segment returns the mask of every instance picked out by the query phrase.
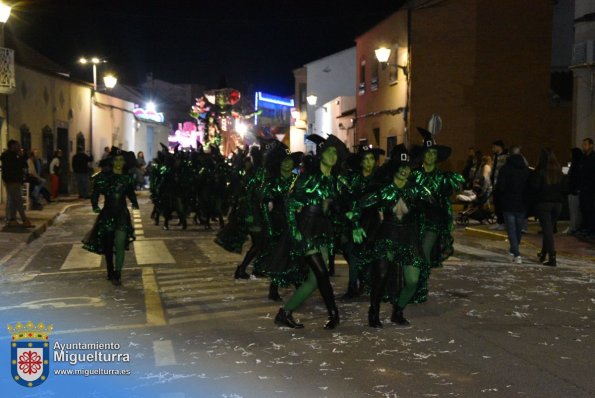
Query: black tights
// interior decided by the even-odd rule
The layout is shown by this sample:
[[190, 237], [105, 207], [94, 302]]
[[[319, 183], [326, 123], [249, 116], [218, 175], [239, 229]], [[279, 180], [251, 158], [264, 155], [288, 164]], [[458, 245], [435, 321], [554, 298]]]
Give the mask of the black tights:
[[264, 249], [265, 241], [266, 243], [265, 234], [263, 231], [251, 231], [249, 232], [251, 239], [251, 246], [239, 267], [239, 269], [245, 272], [248, 266], [254, 259], [258, 254], [260, 252]]
[[306, 255], [305, 260], [309, 268], [308, 279], [302, 283], [285, 305], [284, 309], [292, 311], [297, 309], [314, 291], [317, 286], [330, 315], [336, 311], [336, 306], [333, 289], [330, 280], [328, 272], [323, 257], [319, 252], [311, 255]]
[[390, 262], [386, 259], [381, 259], [374, 264], [372, 279], [371, 294], [370, 298], [372, 307], [378, 308], [382, 299], [388, 277]]

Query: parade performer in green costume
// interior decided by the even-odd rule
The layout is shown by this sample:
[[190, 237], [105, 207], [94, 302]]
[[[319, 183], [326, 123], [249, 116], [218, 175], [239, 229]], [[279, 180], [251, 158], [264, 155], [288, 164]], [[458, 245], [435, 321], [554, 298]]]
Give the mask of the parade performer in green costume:
[[[290, 189], [298, 177], [293, 171], [301, 162], [302, 152], [291, 153], [288, 147], [279, 141], [275, 141], [265, 145], [264, 163], [267, 174], [262, 190], [263, 222], [267, 244], [254, 262], [254, 275], [267, 275], [272, 266], [279, 267], [278, 263], [282, 261], [289, 261], [289, 255], [282, 258], [277, 257], [274, 253], [279, 253], [279, 247], [282, 243], [282, 237], [288, 232], [287, 209], [287, 200]], [[268, 298], [275, 301], [281, 301], [278, 291], [278, 286], [271, 279]], [[287, 247], [281, 252], [288, 253]], [[283, 245], [288, 241], [283, 240]]]
[[[356, 227], [353, 232], [353, 240], [360, 243], [365, 235], [364, 229], [359, 225], [366, 209], [382, 213], [382, 222], [371, 243], [371, 248], [366, 252], [371, 263], [370, 277], [369, 281], [371, 289], [368, 322], [370, 327], [379, 328], [383, 326], [379, 317], [380, 304], [383, 298], [393, 303], [393, 311], [391, 321], [400, 325], [410, 325], [403, 315], [403, 310], [410, 301], [416, 291], [420, 271], [425, 265], [418, 232], [418, 206], [421, 201], [430, 201], [431, 197], [427, 191], [408, 180], [411, 172], [410, 156], [405, 146], [401, 143], [391, 151], [391, 160], [382, 167], [378, 174], [384, 174], [390, 181], [387, 185], [355, 202], [354, 210], [347, 215], [354, 220]], [[402, 268], [406, 285], [402, 289], [399, 281]]]
[[[93, 178], [93, 189], [91, 200], [93, 211], [98, 214], [94, 226], [82, 241], [85, 249], [95, 253], [105, 255], [107, 267], [107, 278], [115, 285], [121, 285], [121, 271], [123, 266], [125, 252], [128, 248], [130, 243], [135, 240], [134, 232], [129, 211], [127, 207], [126, 196], [130, 201], [134, 210], [139, 208], [135, 192], [135, 181], [134, 176], [127, 174], [126, 169], [136, 161], [132, 152], [126, 152], [112, 146], [111, 153], [106, 162], [111, 163], [111, 170], [98, 173]], [[99, 195], [104, 195], [105, 199], [103, 208], [99, 207]], [[113, 256], [115, 246], [115, 268]]]
[[[376, 181], [377, 164], [380, 156], [385, 154], [385, 150], [365, 144], [367, 145], [359, 145], [356, 153], [351, 155], [346, 162], [350, 168], [351, 172], [339, 178], [345, 179], [346, 183], [341, 185], [341, 205], [345, 212], [349, 211], [353, 203], [379, 187]], [[367, 241], [371, 240], [380, 223], [378, 212], [371, 208], [363, 208], [360, 221], [367, 237], [366, 241], [359, 244], [353, 242], [351, 230], [351, 223], [347, 220], [342, 223], [343, 229], [340, 239], [341, 251], [349, 266], [349, 279], [347, 292], [342, 296], [346, 298], [354, 298], [360, 295], [361, 290], [358, 282], [361, 278], [358, 269], [359, 257], [364, 254], [367, 248]]]
[[[337, 181], [334, 169], [339, 157], [346, 158], [347, 148], [339, 139], [331, 135], [326, 139], [317, 135], [311, 135], [307, 138], [317, 145], [316, 158], [307, 164], [309, 165], [297, 180], [288, 200], [288, 222], [293, 244], [290, 269], [283, 273], [271, 274], [273, 279], [279, 286], [290, 282], [301, 283], [295, 293], [279, 311], [275, 319], [275, 323], [293, 328], [302, 328], [303, 324], [298, 323], [291, 314], [318, 288], [323, 298], [328, 314], [328, 320], [324, 326], [325, 329], [334, 329], [340, 322], [339, 313], [335, 303], [333, 288], [330, 282], [326, 259], [333, 249], [333, 218], [336, 217], [335, 202], [337, 195]], [[304, 272], [292, 272], [291, 268], [303, 266]], [[296, 276], [298, 280], [288, 281], [290, 276]]]
[[425, 258], [429, 267], [421, 272], [418, 289], [413, 299], [417, 304], [427, 300], [428, 291], [427, 284], [431, 268], [442, 267], [442, 262], [452, 255], [454, 239], [451, 234], [453, 228], [452, 211], [450, 197], [454, 191], [460, 190], [464, 183], [464, 177], [457, 173], [438, 170], [437, 164], [445, 160], [450, 156], [451, 148], [436, 144], [432, 134], [428, 130], [417, 127], [423, 138], [423, 146], [417, 146], [411, 149], [412, 154], [422, 162], [421, 167], [411, 174], [416, 183], [429, 191], [434, 199], [432, 204], [423, 205], [420, 221], [420, 230], [422, 246]]

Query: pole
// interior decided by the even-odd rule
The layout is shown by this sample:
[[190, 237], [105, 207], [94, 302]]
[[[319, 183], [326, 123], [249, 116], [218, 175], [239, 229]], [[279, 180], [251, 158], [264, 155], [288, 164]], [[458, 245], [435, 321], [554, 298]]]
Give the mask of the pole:
[[96, 65], [97, 64], [93, 63], [93, 87], [94, 91], [97, 90], [97, 70]]

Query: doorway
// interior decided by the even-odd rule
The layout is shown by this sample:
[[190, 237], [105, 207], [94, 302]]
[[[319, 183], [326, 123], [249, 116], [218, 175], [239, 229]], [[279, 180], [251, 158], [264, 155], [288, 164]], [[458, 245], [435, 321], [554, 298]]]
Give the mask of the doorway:
[[69, 177], [69, 163], [70, 156], [68, 134], [68, 129], [59, 127], [57, 129], [57, 149], [60, 149], [62, 152], [62, 157], [60, 160], [59, 189], [59, 194], [68, 195]]

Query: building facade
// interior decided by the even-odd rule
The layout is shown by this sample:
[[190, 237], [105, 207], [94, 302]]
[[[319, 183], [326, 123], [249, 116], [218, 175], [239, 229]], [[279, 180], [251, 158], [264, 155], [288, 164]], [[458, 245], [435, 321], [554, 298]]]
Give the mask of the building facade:
[[[296, 110], [299, 114], [300, 119], [294, 118], [294, 126], [291, 130], [291, 149], [295, 151], [309, 151], [315, 148], [305, 137], [310, 134], [317, 134], [325, 137], [329, 134], [337, 135], [339, 131], [335, 130], [336, 121], [331, 119], [329, 103], [339, 97], [353, 97], [355, 93], [355, 83], [356, 69], [355, 65], [356, 53], [356, 48], [352, 47], [306, 64], [301, 68], [293, 71], [296, 84]], [[311, 104], [306, 99], [311, 96], [316, 96], [316, 101]], [[352, 139], [346, 139], [348, 146], [352, 145]]]
[[[61, 73], [36, 69], [38, 65], [28, 66], [17, 63], [15, 67], [16, 90], [11, 94], [7, 95], [4, 103], [0, 105], [1, 113], [4, 120], [2, 124], [2, 148], [6, 148], [7, 141], [13, 139], [18, 140], [25, 149], [38, 149], [42, 160], [47, 164], [51, 159], [55, 150], [60, 148], [69, 165], [78, 148], [90, 152], [95, 160], [95, 167], [105, 147], [117, 146], [123, 149], [136, 152], [143, 151], [147, 160], [155, 156], [161, 142], [167, 143], [170, 127], [163, 123], [156, 123], [136, 118], [133, 112], [135, 103], [112, 96], [108, 93], [94, 92], [91, 84], [75, 81]], [[1, 201], [6, 196], [2, 194]]]
[[[570, 109], [554, 107], [550, 90], [553, 2], [542, 0], [513, 1], [444, 0], [435, 2], [428, 6], [416, 7], [419, 2], [410, 2], [408, 7], [395, 13], [357, 39], [358, 75], [357, 115], [356, 132], [358, 139], [365, 139], [386, 149], [394, 143], [420, 144], [422, 140], [415, 127], [427, 127], [432, 115], [437, 114], [442, 119], [443, 127], [435, 140], [454, 149], [448, 167], [461, 170], [470, 146], [489, 154], [492, 141], [502, 139], [507, 146], [520, 145], [529, 162], [535, 165], [541, 148], [547, 146], [564, 155], [571, 145], [570, 122]], [[382, 46], [394, 49], [390, 63], [407, 66], [408, 76], [402, 75], [405, 69], [397, 67], [378, 68], [375, 63], [375, 49]], [[393, 86], [391, 75], [397, 72], [396, 82]]]

